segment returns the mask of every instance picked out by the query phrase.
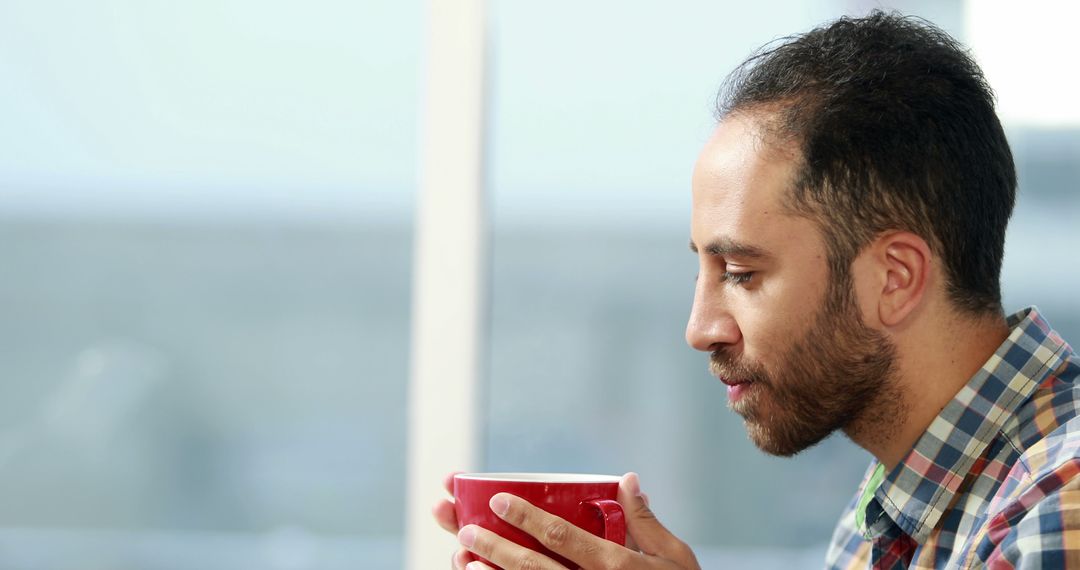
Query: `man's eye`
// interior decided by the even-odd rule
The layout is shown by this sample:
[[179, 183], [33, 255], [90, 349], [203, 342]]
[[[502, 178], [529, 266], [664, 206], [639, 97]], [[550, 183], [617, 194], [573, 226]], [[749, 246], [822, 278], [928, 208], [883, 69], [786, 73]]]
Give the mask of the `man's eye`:
[[741, 284], [749, 282], [754, 274], [754, 272], [740, 272], [736, 273], [728, 272], [724, 272], [722, 276], [724, 281], [729, 281], [734, 283]]

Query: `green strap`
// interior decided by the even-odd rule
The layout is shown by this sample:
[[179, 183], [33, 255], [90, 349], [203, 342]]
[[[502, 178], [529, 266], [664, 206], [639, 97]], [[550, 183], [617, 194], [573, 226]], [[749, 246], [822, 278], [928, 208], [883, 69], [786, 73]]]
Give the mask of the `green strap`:
[[885, 475], [884, 465], [879, 463], [865, 485], [855, 511], [856, 523], [860, 533], [866, 536], [868, 531], [866, 527], [865, 515], [866, 509], [884, 479]]

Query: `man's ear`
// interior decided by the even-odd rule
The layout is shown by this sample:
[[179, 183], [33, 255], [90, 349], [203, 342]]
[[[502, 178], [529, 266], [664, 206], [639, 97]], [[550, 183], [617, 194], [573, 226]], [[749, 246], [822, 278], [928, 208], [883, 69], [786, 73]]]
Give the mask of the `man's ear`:
[[924, 239], [910, 232], [894, 232], [880, 236], [874, 246], [875, 259], [882, 277], [880, 295], [878, 301], [878, 317], [884, 326], [895, 326], [903, 322], [922, 302], [927, 289], [930, 276], [932, 257], [930, 248]]

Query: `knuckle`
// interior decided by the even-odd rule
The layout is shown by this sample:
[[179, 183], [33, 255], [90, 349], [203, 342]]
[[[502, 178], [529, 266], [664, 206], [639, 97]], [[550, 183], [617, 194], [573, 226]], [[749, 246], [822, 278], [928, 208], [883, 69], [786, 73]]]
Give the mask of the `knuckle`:
[[587, 558], [591, 558], [601, 554], [601, 547], [596, 541], [586, 540], [582, 540], [579, 545], [578, 551]]
[[514, 568], [518, 570], [542, 570], [542, 565], [538, 555], [532, 552], [525, 552], [520, 555]]
[[649, 506], [648, 506], [643, 503], [641, 503], [637, 509], [635, 515], [636, 517], [644, 520], [653, 521], [657, 520], [657, 518]]
[[684, 566], [689, 567], [700, 568], [700, 566], [696, 556], [692, 549], [688, 545], [685, 553]]
[[686, 543], [680, 540], [675, 540], [672, 554], [675, 559], [682, 561], [685, 563], [694, 562], [696, 563], [696, 558], [690, 546]]
[[543, 532], [544, 541], [547, 546], [556, 548], [564, 545], [568, 542], [570, 535], [570, 530], [567, 524], [561, 521], [555, 521], [546, 525]]

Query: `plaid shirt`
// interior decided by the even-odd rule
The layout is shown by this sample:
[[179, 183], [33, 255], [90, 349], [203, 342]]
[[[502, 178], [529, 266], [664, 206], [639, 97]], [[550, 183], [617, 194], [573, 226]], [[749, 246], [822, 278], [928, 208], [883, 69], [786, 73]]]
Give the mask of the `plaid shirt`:
[[[1080, 568], [1080, 385], [1080, 359], [1033, 307], [1009, 317], [1010, 336], [934, 420], [905, 459], [889, 473], [865, 503], [865, 528], [858, 528], [855, 515], [862, 489], [843, 513], [825, 560], [828, 569], [971, 568]], [[876, 461], [867, 472], [862, 488], [877, 466]]]

